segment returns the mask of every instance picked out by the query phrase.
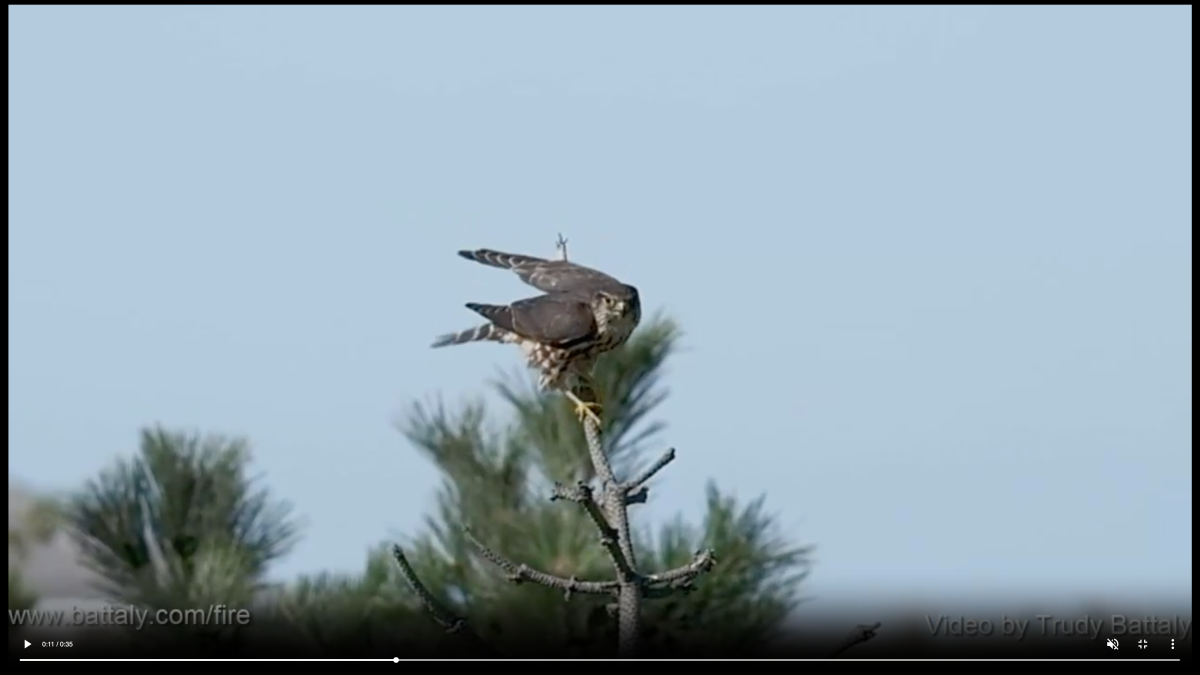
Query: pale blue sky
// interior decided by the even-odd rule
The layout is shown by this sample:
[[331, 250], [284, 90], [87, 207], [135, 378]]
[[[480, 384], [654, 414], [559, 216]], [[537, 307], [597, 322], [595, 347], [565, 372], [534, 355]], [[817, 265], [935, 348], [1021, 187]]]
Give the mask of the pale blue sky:
[[484, 379], [518, 364], [517, 352], [490, 345], [430, 351], [432, 336], [475, 323], [462, 302], [512, 300], [530, 291], [515, 279], [456, 258], [455, 250], [474, 246], [550, 255], [559, 230], [571, 239], [573, 257], [637, 284], [650, 311], [663, 307], [683, 321], [688, 351], [670, 364], [666, 441], [680, 453], [635, 518], [644, 525], [681, 512], [698, 519], [708, 477], [748, 498], [764, 492], [789, 535], [819, 547], [808, 593], [825, 604], [903, 594], [948, 601], [987, 593], [1108, 596], [1191, 593], [1191, 8], [477, 8], [136, 8], [10, 7], [9, 474], [43, 489], [71, 488], [135, 445], [138, 426], [155, 422], [251, 436], [270, 486], [308, 519], [307, 538], [275, 574], [361, 569], [368, 545], [418, 528], [439, 477], [391, 426], [406, 402], [440, 391], [452, 399], [481, 392]]

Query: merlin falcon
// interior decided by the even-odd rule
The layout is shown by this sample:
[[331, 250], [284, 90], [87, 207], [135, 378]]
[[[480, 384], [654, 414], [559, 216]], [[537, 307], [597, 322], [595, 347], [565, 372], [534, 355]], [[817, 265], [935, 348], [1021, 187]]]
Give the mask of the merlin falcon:
[[[518, 345], [525, 355], [529, 367], [539, 373], [538, 387], [543, 391], [558, 390], [572, 401], [581, 420], [588, 416], [599, 425], [600, 421], [594, 409], [600, 407], [590, 380], [597, 357], [624, 344], [641, 320], [641, 305], [637, 289], [597, 270], [563, 260], [552, 260], [485, 249], [458, 251], [459, 256], [488, 266], [511, 270], [524, 282], [540, 290], [544, 294], [503, 305], [467, 303], [466, 307], [486, 318], [489, 323], [470, 329], [441, 336], [432, 344], [434, 348], [480, 341], [490, 341]], [[580, 399], [579, 392], [589, 392], [588, 400]]]

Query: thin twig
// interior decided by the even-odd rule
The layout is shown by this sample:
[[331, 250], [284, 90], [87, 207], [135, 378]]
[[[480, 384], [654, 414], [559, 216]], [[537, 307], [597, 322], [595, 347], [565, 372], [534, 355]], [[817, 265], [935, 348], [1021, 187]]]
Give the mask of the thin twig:
[[456, 615], [440, 604], [422, 583], [399, 545], [394, 545], [392, 551], [393, 558], [397, 564], [406, 583], [433, 617], [437, 623], [444, 627], [447, 633], [456, 633], [462, 630], [466, 625], [466, 619]]
[[644, 580], [646, 584], [655, 586], [667, 585], [673, 588], [685, 588], [690, 585], [693, 580], [702, 574], [711, 570], [717, 563], [714, 552], [709, 548], [696, 553], [692, 561], [682, 566], [662, 573], [647, 575]]
[[649, 491], [648, 487], [643, 485], [626, 494], [625, 499], [626, 506], [647, 503]]
[[[675, 450], [672, 448], [667, 450], [664, 454], [637, 476], [633, 479], [622, 484], [620, 488], [624, 493], [627, 498], [626, 503], [630, 503], [628, 498], [645, 486], [650, 479], [675, 459]], [[643, 490], [641, 494], [645, 494]]]
[[568, 261], [567, 242], [569, 241], [559, 232], [556, 244], [556, 248], [560, 251], [561, 259], [564, 263]]
[[447, 633], [457, 633], [484, 650], [493, 654], [497, 651], [489, 645], [476, 633], [470, 628], [465, 617], [458, 616], [442, 605], [422, 583], [399, 545], [393, 545], [392, 555], [406, 583], [435, 621], [445, 629]]
[[574, 593], [591, 594], [610, 594], [617, 589], [619, 583], [612, 581], [597, 582], [593, 581], [580, 581], [574, 578], [567, 579], [536, 570], [524, 564], [518, 564], [500, 555], [478, 540], [467, 527], [463, 527], [463, 533], [483, 558], [505, 571], [507, 578], [514, 583], [531, 582], [561, 591], [568, 597]]
[[876, 631], [882, 626], [881, 622], [877, 622], [873, 624], [859, 624], [852, 630], [850, 634], [831, 654], [831, 658], [839, 656], [852, 647], [858, 644], [868, 641], [876, 636]]

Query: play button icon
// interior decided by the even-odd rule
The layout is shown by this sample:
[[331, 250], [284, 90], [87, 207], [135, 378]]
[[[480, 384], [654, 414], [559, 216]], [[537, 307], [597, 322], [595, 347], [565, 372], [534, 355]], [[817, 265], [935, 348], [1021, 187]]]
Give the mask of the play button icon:
[[31, 644], [28, 640], [24, 640], [24, 647], [27, 648], [30, 646], [31, 646]]

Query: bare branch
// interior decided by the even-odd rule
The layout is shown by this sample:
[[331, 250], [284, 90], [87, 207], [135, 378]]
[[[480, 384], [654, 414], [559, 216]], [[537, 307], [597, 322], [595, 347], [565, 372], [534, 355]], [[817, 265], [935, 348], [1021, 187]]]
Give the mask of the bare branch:
[[582, 421], [593, 467], [603, 486], [603, 497], [599, 504], [605, 522], [616, 534], [617, 546], [624, 564], [628, 570], [621, 569], [622, 577], [619, 582], [618, 597], [618, 654], [624, 657], [636, 656], [641, 633], [641, 605], [644, 593], [641, 577], [637, 573], [636, 558], [632, 543], [625, 492], [615, 477], [601, 442], [599, 427], [591, 417], [584, 417]]
[[594, 581], [579, 581], [573, 577], [569, 579], [548, 574], [534, 569], [524, 564], [518, 564], [503, 557], [478, 540], [467, 527], [463, 527], [464, 534], [468, 540], [484, 558], [504, 571], [509, 580], [519, 584], [527, 581], [558, 590], [563, 591], [568, 599], [573, 593], [590, 594], [610, 594], [618, 589], [618, 583], [613, 581], [598, 582]]
[[847, 638], [831, 653], [831, 658], [839, 656], [852, 647], [858, 644], [868, 641], [876, 636], [876, 631], [882, 626], [881, 622], [877, 622], [873, 624], [860, 624], [855, 627]]
[[633, 479], [622, 484], [620, 488], [627, 498], [625, 503], [630, 504], [629, 498], [636, 491], [644, 487], [647, 482], [655, 475], [675, 459], [675, 450], [672, 448], [667, 450], [664, 454], [640, 474]]
[[393, 545], [392, 555], [406, 583], [435, 621], [445, 629], [447, 633], [457, 633], [484, 650], [494, 654], [497, 652], [467, 625], [466, 618], [458, 616], [443, 606], [437, 600], [421, 581], [399, 545]]
[[419, 579], [403, 551], [399, 545], [393, 545], [392, 552], [393, 557], [406, 583], [437, 622], [445, 628], [447, 633], [457, 633], [466, 626], [466, 619], [454, 614], [440, 604]]
[[625, 505], [645, 504], [648, 499], [649, 488], [643, 485], [633, 490], [625, 496]]
[[610, 463], [601, 443], [598, 425], [588, 416], [583, 421], [585, 436], [594, 470], [605, 491], [618, 487], [619, 483], [615, 477]]
[[687, 589], [695, 579], [702, 574], [711, 570], [717, 563], [714, 552], [709, 548], [696, 553], [692, 561], [685, 565], [662, 573], [645, 576], [645, 583], [652, 586], [668, 586], [674, 589]]
[[560, 251], [562, 261], [567, 262], [568, 258], [567, 246], [568, 240], [559, 232], [555, 247]]
[[596, 502], [592, 489], [582, 481], [570, 488], [556, 482], [553, 489], [552, 500], [564, 499], [578, 503], [583, 507], [600, 531], [600, 542], [609, 554], [621, 580], [627, 582], [636, 582], [636, 575], [626, 559], [620, 547], [619, 534], [609, 523], [600, 505]]

